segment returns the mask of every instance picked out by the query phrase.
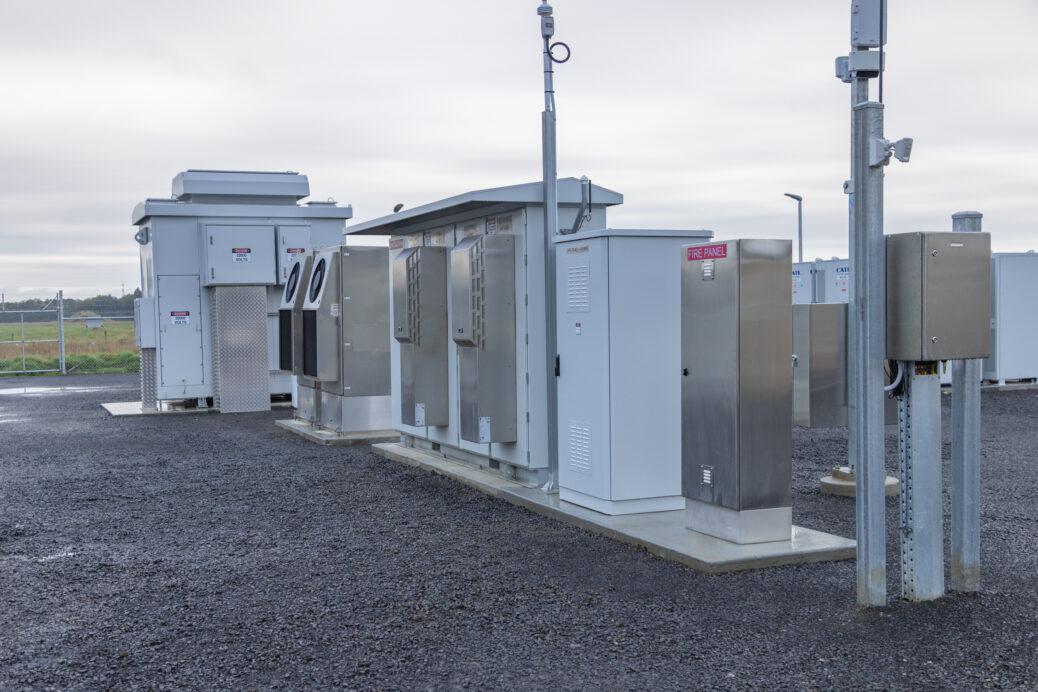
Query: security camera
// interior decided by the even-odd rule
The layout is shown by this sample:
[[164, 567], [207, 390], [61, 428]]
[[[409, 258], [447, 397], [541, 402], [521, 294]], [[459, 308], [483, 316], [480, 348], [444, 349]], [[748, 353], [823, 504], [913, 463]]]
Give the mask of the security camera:
[[903, 138], [894, 143], [893, 154], [895, 158], [902, 162], [907, 163], [910, 157], [913, 143], [913, 138]]

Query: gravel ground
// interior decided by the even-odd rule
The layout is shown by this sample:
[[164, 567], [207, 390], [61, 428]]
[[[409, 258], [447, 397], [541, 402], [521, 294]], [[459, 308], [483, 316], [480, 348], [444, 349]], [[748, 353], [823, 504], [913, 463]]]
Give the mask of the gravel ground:
[[[984, 393], [983, 592], [918, 605], [898, 600], [897, 499], [887, 500], [889, 608], [857, 609], [853, 560], [710, 577], [493, 499], [432, 474], [383, 460], [364, 448], [324, 448], [273, 426], [286, 412], [112, 419], [98, 404], [135, 398], [136, 375], [0, 379], [0, 688], [460, 688], [911, 688], [1032, 688], [1038, 687], [1038, 557], [1036, 510], [1038, 390]], [[846, 441], [843, 430], [795, 431], [794, 522], [853, 537], [853, 502], [819, 494], [817, 481], [839, 459]], [[894, 469], [894, 429], [888, 429]]]

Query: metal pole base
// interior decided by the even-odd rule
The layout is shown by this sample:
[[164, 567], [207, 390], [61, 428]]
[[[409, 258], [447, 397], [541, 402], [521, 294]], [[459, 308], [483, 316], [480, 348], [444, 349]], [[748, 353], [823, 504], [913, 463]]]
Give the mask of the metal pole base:
[[[856, 474], [847, 466], [835, 467], [831, 475], [822, 477], [820, 481], [820, 491], [825, 494], [848, 497], [856, 497]], [[884, 481], [884, 496], [889, 497], [895, 497], [899, 495], [900, 483], [897, 477], [886, 475]]]
[[945, 594], [941, 452], [941, 417], [940, 382], [935, 363], [905, 363], [905, 390], [899, 401], [899, 467], [903, 491], [900, 500], [900, 532], [902, 579], [902, 596], [908, 600], [917, 601], [936, 599]]

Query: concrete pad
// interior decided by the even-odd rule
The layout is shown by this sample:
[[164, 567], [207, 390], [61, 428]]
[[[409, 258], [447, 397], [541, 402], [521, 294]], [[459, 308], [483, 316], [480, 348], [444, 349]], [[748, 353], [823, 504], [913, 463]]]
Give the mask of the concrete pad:
[[[158, 408], [154, 410], [144, 410], [142, 402], [117, 402], [103, 403], [101, 407], [114, 417], [123, 417], [176, 414], [195, 413], [219, 413], [219, 410], [211, 407], [201, 408], [184, 406], [181, 402], [163, 401], [158, 402]], [[291, 408], [291, 401], [271, 401], [271, 410]]]
[[687, 530], [684, 510], [609, 516], [560, 500], [558, 496], [508, 480], [493, 472], [451, 460], [437, 453], [392, 443], [373, 445], [373, 452], [390, 460], [438, 473], [492, 496], [571, 525], [632, 545], [641, 547], [656, 555], [688, 566], [698, 571], [711, 574], [767, 567], [855, 558], [856, 548], [854, 540], [796, 526], [791, 540], [741, 545]]
[[[851, 473], [848, 466], [834, 468], [832, 475], [823, 477], [820, 482], [821, 493], [847, 497], [856, 497], [856, 479], [855, 474]], [[887, 474], [884, 484], [884, 493], [886, 497], [896, 497], [899, 493], [899, 479]]]
[[114, 417], [122, 417], [175, 414], [194, 413], [206, 413], [217, 412], [212, 408], [190, 408], [180, 405], [174, 405], [169, 402], [159, 402], [158, 409], [144, 410], [142, 402], [119, 402], [103, 403], [101, 407]]
[[345, 446], [362, 445], [394, 441], [399, 439], [399, 433], [393, 430], [361, 431], [350, 433], [338, 433], [313, 427], [309, 422], [297, 419], [284, 419], [275, 422], [277, 426], [290, 431], [313, 442], [329, 446]]

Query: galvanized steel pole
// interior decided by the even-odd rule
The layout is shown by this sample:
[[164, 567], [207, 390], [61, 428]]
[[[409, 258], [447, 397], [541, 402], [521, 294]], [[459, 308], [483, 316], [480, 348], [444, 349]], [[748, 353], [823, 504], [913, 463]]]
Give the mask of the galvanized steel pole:
[[850, 258], [852, 269], [848, 349], [848, 358], [854, 377], [849, 398], [849, 428], [854, 431], [852, 455], [857, 462], [856, 479], [857, 600], [859, 604], [869, 606], [886, 605], [885, 500], [884, 382], [883, 378], [886, 343], [885, 306], [886, 298], [885, 239], [883, 233], [883, 165], [870, 165], [870, 141], [883, 139], [883, 104], [868, 102], [854, 106], [854, 143], [855, 147], [853, 185], [855, 204], [854, 223], [850, 240]]
[[[979, 590], [980, 580], [980, 450], [981, 412], [980, 387], [982, 359], [969, 359], [952, 361], [951, 430], [952, 434], [951, 455], [951, 541], [950, 588], [955, 591], [973, 592]], [[952, 232], [981, 232], [982, 213], [973, 211], [953, 213]]]
[[[868, 78], [854, 76], [851, 82], [851, 165], [851, 180], [847, 181], [847, 191], [849, 199], [849, 221], [848, 225], [849, 257], [853, 254], [853, 243], [850, 239], [854, 237], [855, 210], [855, 199], [853, 181], [855, 170], [855, 141], [854, 108], [860, 103], [868, 102], [869, 87]], [[848, 415], [853, 419], [855, 405], [855, 390], [857, 382], [855, 359], [848, 358]], [[848, 470], [851, 474], [855, 474], [857, 465], [856, 460], [857, 428], [853, 425], [848, 426]]]
[[908, 370], [904, 375], [905, 389], [899, 400], [899, 468], [901, 485], [900, 502], [901, 596], [914, 601], [937, 599], [944, 594], [943, 517], [941, 459], [941, 421], [940, 380], [936, 363], [908, 363], [902, 365]]
[[59, 291], [57, 297], [57, 322], [59, 337], [59, 367], [62, 375], [66, 375], [66, 364], [65, 341], [64, 329], [63, 306], [63, 291]]
[[547, 379], [548, 464], [550, 477], [544, 489], [550, 492], [557, 488], [558, 476], [557, 384], [554, 367], [557, 352], [555, 291], [555, 254], [552, 240], [558, 231], [556, 122], [553, 80], [553, 61], [550, 49], [550, 39], [554, 33], [554, 21], [551, 7], [546, 0], [542, 0], [542, 4], [538, 8], [543, 42], [544, 96], [544, 110], [542, 114], [542, 153], [544, 196], [544, 239], [543, 243], [545, 274], [545, 306], [546, 364], [545, 375]]

